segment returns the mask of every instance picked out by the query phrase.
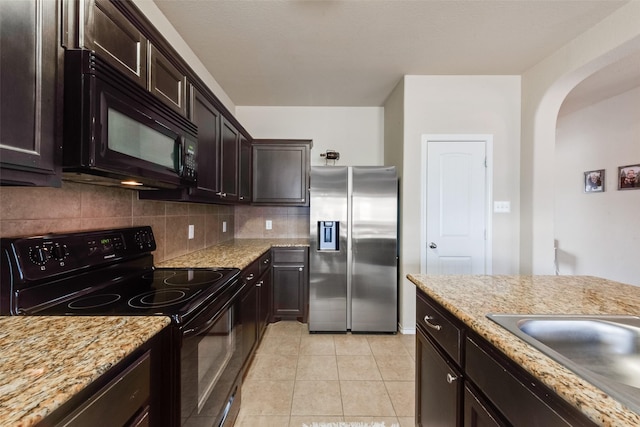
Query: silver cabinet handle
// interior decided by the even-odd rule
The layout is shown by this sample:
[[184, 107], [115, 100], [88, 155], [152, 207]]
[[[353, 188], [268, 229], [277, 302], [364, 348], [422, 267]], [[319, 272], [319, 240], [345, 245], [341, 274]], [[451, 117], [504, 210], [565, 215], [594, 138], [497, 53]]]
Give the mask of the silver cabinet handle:
[[245, 280], [249, 281], [254, 279], [254, 275], [253, 273], [251, 274], [245, 278], [247, 279]]
[[303, 271], [303, 267], [299, 267], [298, 271], [301, 272]]
[[270, 258], [269, 260], [268, 258], [264, 260], [263, 263], [264, 264], [268, 264], [270, 262]]
[[441, 330], [442, 328], [442, 326], [430, 322], [430, 320], [434, 320], [434, 318], [435, 317], [426, 315], [424, 318], [424, 321], [427, 326], [437, 331]]
[[446, 379], [449, 384], [451, 384], [457, 380], [458, 380], [459, 377], [451, 374], [452, 373], [448, 373]]
[[256, 283], [256, 287], [261, 287], [263, 283], [263, 281], [260, 281]]

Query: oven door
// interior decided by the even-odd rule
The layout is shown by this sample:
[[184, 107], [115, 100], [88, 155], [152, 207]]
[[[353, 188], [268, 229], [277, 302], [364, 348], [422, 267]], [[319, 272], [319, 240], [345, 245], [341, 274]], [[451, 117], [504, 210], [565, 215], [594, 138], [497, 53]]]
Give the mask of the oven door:
[[239, 409], [240, 397], [240, 375], [243, 364], [238, 314], [239, 294], [241, 290], [235, 285], [230, 290], [213, 302], [183, 328], [183, 340], [181, 348], [181, 424], [214, 426], [233, 425]]

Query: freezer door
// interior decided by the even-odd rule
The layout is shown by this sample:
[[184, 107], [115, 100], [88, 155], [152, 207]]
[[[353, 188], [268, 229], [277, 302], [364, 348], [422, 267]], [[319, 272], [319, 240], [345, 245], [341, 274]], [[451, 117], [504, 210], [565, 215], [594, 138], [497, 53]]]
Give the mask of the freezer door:
[[347, 328], [347, 232], [348, 228], [347, 185], [347, 167], [312, 167], [310, 178], [310, 208], [309, 305], [308, 326], [310, 332], [344, 332]]
[[351, 273], [351, 331], [356, 332], [397, 332], [397, 216], [398, 211], [397, 192], [398, 188], [395, 167], [352, 167], [352, 176]]

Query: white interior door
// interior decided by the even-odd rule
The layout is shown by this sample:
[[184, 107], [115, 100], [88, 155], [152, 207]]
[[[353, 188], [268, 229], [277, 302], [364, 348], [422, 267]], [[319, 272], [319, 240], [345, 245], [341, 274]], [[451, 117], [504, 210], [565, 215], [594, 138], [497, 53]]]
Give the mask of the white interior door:
[[488, 264], [489, 230], [487, 206], [489, 205], [488, 168], [487, 138], [475, 138], [453, 137], [448, 138], [423, 140], [426, 144], [426, 172], [423, 176], [426, 180], [424, 199], [425, 204], [423, 221], [425, 221], [423, 237], [423, 272], [430, 274], [490, 274]]

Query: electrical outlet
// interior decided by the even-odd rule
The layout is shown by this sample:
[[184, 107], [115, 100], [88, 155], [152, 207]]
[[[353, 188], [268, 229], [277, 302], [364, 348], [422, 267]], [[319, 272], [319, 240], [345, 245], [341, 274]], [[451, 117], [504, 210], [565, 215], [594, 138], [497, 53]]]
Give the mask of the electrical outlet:
[[222, 223], [222, 232], [225, 233], [227, 232], [227, 223], [228, 222], [224, 221]]
[[194, 239], [195, 232], [194, 227], [194, 225], [189, 225], [188, 228], [188, 239]]
[[266, 220], [265, 225], [266, 230], [272, 230], [272, 220]]

